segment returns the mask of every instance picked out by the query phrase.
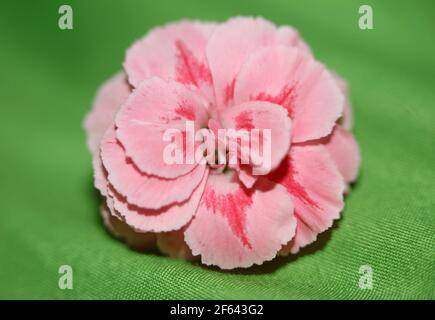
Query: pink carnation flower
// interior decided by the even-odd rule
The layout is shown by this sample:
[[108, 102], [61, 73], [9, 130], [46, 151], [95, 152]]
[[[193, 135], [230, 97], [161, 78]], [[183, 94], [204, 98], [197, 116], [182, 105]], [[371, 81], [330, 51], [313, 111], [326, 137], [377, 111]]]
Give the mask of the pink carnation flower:
[[[85, 125], [88, 135], [88, 147], [92, 151], [95, 183], [104, 200], [101, 210], [106, 225], [116, 235], [133, 247], [145, 249], [156, 245], [163, 253], [188, 259], [200, 256], [202, 263], [226, 269], [249, 266], [273, 259], [278, 254], [296, 253], [301, 248], [315, 241], [317, 235], [331, 227], [343, 208], [343, 195], [357, 176], [360, 158], [358, 146], [351, 132], [352, 124], [346, 84], [317, 61], [295, 30], [288, 26], [277, 27], [262, 18], [237, 17], [220, 24], [182, 21], [154, 29], [127, 50], [123, 71], [102, 86], [98, 93], [92, 110], [86, 117]], [[166, 164], [162, 156], [166, 143], [162, 137], [166, 128], [184, 128], [185, 122], [193, 120], [196, 129], [243, 128], [249, 130], [267, 128], [271, 130], [271, 172], [264, 175], [253, 175], [253, 165], [232, 165], [224, 169], [205, 163]]]

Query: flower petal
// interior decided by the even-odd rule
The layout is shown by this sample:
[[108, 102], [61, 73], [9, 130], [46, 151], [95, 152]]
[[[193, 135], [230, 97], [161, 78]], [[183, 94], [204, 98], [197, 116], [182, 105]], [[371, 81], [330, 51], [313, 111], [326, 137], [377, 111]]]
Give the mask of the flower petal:
[[343, 113], [342, 117], [339, 120], [339, 124], [344, 128], [349, 131], [351, 131], [353, 127], [353, 114], [351, 106], [349, 94], [349, 90], [347, 82], [336, 74], [334, 74], [335, 79], [341, 91], [345, 98]]
[[193, 85], [199, 87], [205, 86], [211, 88], [211, 74], [205, 58], [205, 48], [207, 41], [216, 26], [210, 23], [200, 23], [185, 21], [180, 22], [172, 23], [162, 27], [154, 29], [143, 38], [134, 43], [127, 51], [126, 58], [124, 65], [129, 81], [134, 87], [138, 87], [141, 82], [146, 79], [155, 76], [167, 80], [171, 79], [186, 84]]
[[324, 66], [315, 61], [312, 56], [298, 49], [283, 46], [271, 48], [265, 48], [252, 54], [242, 66], [235, 83], [235, 96], [234, 100], [236, 104], [252, 100], [267, 101], [280, 105], [287, 109], [289, 116], [293, 120], [292, 135], [293, 142], [301, 142], [318, 138], [328, 135], [332, 130], [337, 119], [342, 115], [344, 98], [335, 80]]
[[208, 171], [207, 170], [200, 185], [195, 189], [190, 198], [181, 203], [167, 206], [157, 210], [147, 209], [132, 205], [127, 202], [125, 197], [121, 196], [110, 184], [108, 190], [108, 197], [113, 200], [114, 215], [118, 215], [129, 225], [137, 231], [146, 232], [160, 232], [171, 231], [179, 229], [189, 222], [195, 213], [204, 190], [208, 175]]
[[213, 78], [216, 98], [218, 107], [223, 107], [228, 105], [233, 98], [234, 88], [234, 81], [238, 71], [248, 54], [265, 46], [269, 46], [275, 44], [275, 35], [276, 29], [273, 24], [261, 18], [246, 18], [238, 17], [231, 19], [217, 27], [209, 40], [206, 50], [207, 57]]
[[[272, 170], [276, 168], [288, 152], [290, 145], [291, 121], [287, 116], [287, 111], [282, 107], [276, 104], [265, 102], [253, 101], [234, 106], [234, 107], [225, 109], [221, 114], [221, 121], [224, 128], [233, 128], [237, 130], [244, 130], [249, 133], [251, 133], [248, 137], [250, 141], [249, 148], [246, 152], [249, 156], [259, 152], [263, 159], [262, 167], [256, 166], [254, 170], [254, 174], [261, 175], [267, 174]], [[254, 128], [258, 130], [256, 134], [252, 134]], [[268, 130], [271, 136], [268, 136], [264, 130]], [[270, 150], [270, 154], [266, 154], [268, 149]], [[268, 144], [270, 148], [266, 148]]]
[[294, 47], [299, 49], [303, 51], [308, 54], [312, 54], [310, 49], [300, 36], [298, 31], [295, 29], [289, 26], [281, 26], [277, 29], [276, 36], [276, 45], [281, 45]]
[[[208, 118], [206, 109], [201, 98], [184, 86], [174, 82], [166, 82], [158, 78], [152, 78], [145, 81], [135, 90], [121, 109], [116, 117], [117, 137], [125, 149], [126, 156], [131, 158], [135, 165], [144, 173], [170, 179], [178, 177], [191, 171], [197, 165], [196, 161], [172, 164], [168, 164], [164, 159], [165, 148], [173, 142], [164, 139], [166, 130], [178, 129], [180, 133], [186, 132], [186, 121], [193, 121], [196, 129], [207, 125]], [[194, 153], [187, 149], [186, 135], [184, 135], [182, 141], [177, 147], [183, 156]]]
[[99, 144], [104, 134], [113, 122], [116, 114], [122, 104], [127, 98], [131, 90], [123, 73], [119, 73], [112, 78], [104, 83], [99, 89], [93, 104], [93, 108], [86, 116], [84, 124], [87, 134], [87, 142], [89, 150], [94, 153], [98, 150]]
[[315, 145], [297, 146], [293, 145], [287, 158], [283, 162], [280, 167], [268, 176], [269, 179], [285, 187], [293, 200], [297, 222], [296, 234], [294, 238], [282, 251], [295, 253], [302, 247], [314, 241], [318, 234], [326, 230], [332, 226], [333, 220], [339, 218], [339, 214], [343, 207], [343, 194], [345, 186], [342, 176], [338, 171], [327, 150], [321, 145]]
[[236, 179], [234, 172], [229, 172], [224, 174], [210, 175], [208, 183], [196, 215], [186, 229], [185, 240], [194, 255], [201, 255], [202, 263], [209, 265], [216, 265], [223, 269], [230, 269], [238, 267], [248, 267], [254, 264], [261, 264], [265, 261], [273, 259], [280, 248], [292, 238], [295, 230], [295, 221], [292, 202], [286, 191], [282, 186], [276, 185], [263, 178], [256, 182], [257, 188], [248, 190], [244, 188]]
[[252, 167], [245, 165], [239, 165], [236, 170], [238, 175], [239, 180], [241, 181], [246, 188], [252, 188], [256, 181], [257, 181], [258, 175], [253, 175], [252, 171]]
[[128, 203], [139, 207], [151, 209], [157, 209], [175, 202], [179, 203], [189, 198], [194, 190], [202, 180], [207, 166], [199, 164], [191, 171], [185, 175], [175, 179], [165, 179], [147, 175], [139, 171], [135, 165], [125, 157], [125, 153], [119, 142], [116, 138], [114, 129], [109, 129], [106, 133], [101, 143], [101, 156], [105, 168], [108, 173], [107, 178], [109, 182], [121, 195], [125, 197]]
[[106, 196], [107, 194], [107, 183], [108, 185], [107, 176], [107, 172], [104, 167], [102, 163], [101, 157], [99, 152], [98, 152], [93, 155], [92, 163], [93, 169], [94, 187], [99, 191], [102, 196]]
[[347, 183], [350, 183], [356, 180], [358, 173], [360, 162], [360, 153], [358, 144], [352, 134], [340, 126], [338, 124], [331, 135], [325, 139], [325, 145], [337, 167]]

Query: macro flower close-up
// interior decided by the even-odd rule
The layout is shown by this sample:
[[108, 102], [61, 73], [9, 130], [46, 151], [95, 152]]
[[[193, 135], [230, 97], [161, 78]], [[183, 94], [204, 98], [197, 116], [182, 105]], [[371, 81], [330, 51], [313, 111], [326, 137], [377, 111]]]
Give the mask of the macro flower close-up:
[[[205, 23], [197, 21], [182, 21], [155, 28], [127, 49], [122, 71], [102, 85], [97, 94], [92, 109], [85, 119], [88, 146], [93, 156], [94, 182], [102, 197], [101, 213], [106, 226], [116, 236], [123, 239], [133, 248], [146, 250], [156, 246], [165, 254], [190, 260], [199, 259], [204, 264], [217, 266], [223, 269], [244, 268], [274, 259], [278, 255], [294, 254], [317, 239], [318, 235], [331, 227], [344, 208], [344, 195], [351, 191], [351, 185], [357, 178], [360, 161], [359, 147], [352, 133], [352, 114], [346, 81], [315, 59], [314, 54], [295, 29], [289, 26], [277, 26], [262, 18], [236, 17], [221, 23]], [[244, 150], [242, 136], [232, 140], [217, 133], [226, 130], [242, 131], [245, 135], [260, 132], [258, 141], [248, 141], [248, 147], [262, 149], [262, 162]], [[169, 143], [173, 152], [182, 156], [182, 163], [167, 163], [165, 156]], [[189, 139], [189, 123], [194, 131], [202, 131], [202, 139]], [[204, 161], [186, 161], [200, 153]], [[167, 137], [168, 130], [178, 130], [180, 135]], [[233, 140], [236, 147], [234, 151], [228, 146]], [[209, 147], [198, 151], [202, 142]], [[220, 137], [213, 140], [204, 136]]]
[[[40, 1], [4, 0], [0, 2], [1, 121], [0, 212], [0, 300], [141, 300], [139, 304], [125, 302], [98, 309], [113, 314], [123, 306], [170, 319], [280, 317], [294, 308], [291, 300], [435, 300], [435, 212], [434, 89], [435, 82], [434, 1], [280, 0], [176, 0], [142, 1], [96, 0]], [[64, 307], [61, 311], [72, 310], [82, 315], [84, 309]]]

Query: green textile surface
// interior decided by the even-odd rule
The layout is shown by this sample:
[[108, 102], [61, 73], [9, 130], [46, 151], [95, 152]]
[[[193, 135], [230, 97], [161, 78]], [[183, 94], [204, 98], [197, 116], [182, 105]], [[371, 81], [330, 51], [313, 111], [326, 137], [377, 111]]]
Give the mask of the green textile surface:
[[[0, 298], [36, 298], [73, 299], [109, 298], [168, 299], [174, 298], [297, 299], [435, 299], [435, 40], [435, 1], [274, 1], [233, 0], [223, 1], [102, 1], [6, 1], [0, 3], [0, 82], [1, 102], [0, 149], [1, 155], [0, 178]], [[355, 134], [361, 146], [363, 162], [359, 181], [347, 198], [342, 219], [315, 244], [306, 248], [298, 255], [242, 271], [225, 272], [152, 253], [146, 254], [134, 252], [108, 235], [99, 218], [97, 193], [92, 188], [91, 158], [86, 148], [82, 120], [89, 108], [97, 87], [120, 68], [126, 48], [153, 26], [182, 18], [222, 21], [233, 15], [261, 15], [276, 23], [294, 25], [313, 49], [316, 57], [349, 81], [355, 116]], [[58, 7], [66, 2], [74, 9], [74, 30], [63, 31], [58, 28]], [[358, 9], [361, 4], [371, 4], [374, 12], [374, 30], [358, 29]], [[58, 267], [67, 264], [74, 270], [74, 290], [58, 289]], [[373, 269], [373, 290], [359, 289], [360, 265], [370, 265]]]

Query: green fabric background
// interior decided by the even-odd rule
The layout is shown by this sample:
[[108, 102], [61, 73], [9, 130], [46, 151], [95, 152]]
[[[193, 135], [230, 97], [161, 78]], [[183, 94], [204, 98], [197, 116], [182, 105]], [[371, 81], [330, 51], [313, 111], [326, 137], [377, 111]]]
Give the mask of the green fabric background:
[[[247, 1], [243, 0], [213, 1], [102, 1], [6, 1], [0, 3], [0, 105], [1, 111], [0, 138], [0, 298], [53, 298], [57, 299], [124, 298], [221, 298], [372, 299], [435, 298], [435, 92], [435, 1], [288, 1]], [[261, 15], [279, 24], [289, 24], [297, 27], [318, 58], [350, 82], [356, 124], [355, 133], [362, 150], [362, 167], [359, 182], [347, 198], [343, 218], [315, 244], [303, 250], [299, 255], [243, 271], [224, 272], [154, 254], [143, 254], [132, 251], [106, 233], [99, 218], [97, 193], [92, 188], [91, 158], [86, 148], [82, 122], [99, 84], [120, 69], [125, 49], [153, 26], [184, 17], [207, 20], [224, 20], [233, 15]], [[65, 3], [72, 5], [74, 12], [74, 31], [62, 31], [57, 27], [58, 7]], [[358, 6], [367, 3], [373, 5], [375, 30], [362, 31], [358, 27]], [[74, 272], [74, 289], [62, 291], [58, 287], [58, 267], [64, 264], [72, 265]], [[373, 290], [363, 290], [358, 287], [359, 267], [367, 264], [373, 267]]]

